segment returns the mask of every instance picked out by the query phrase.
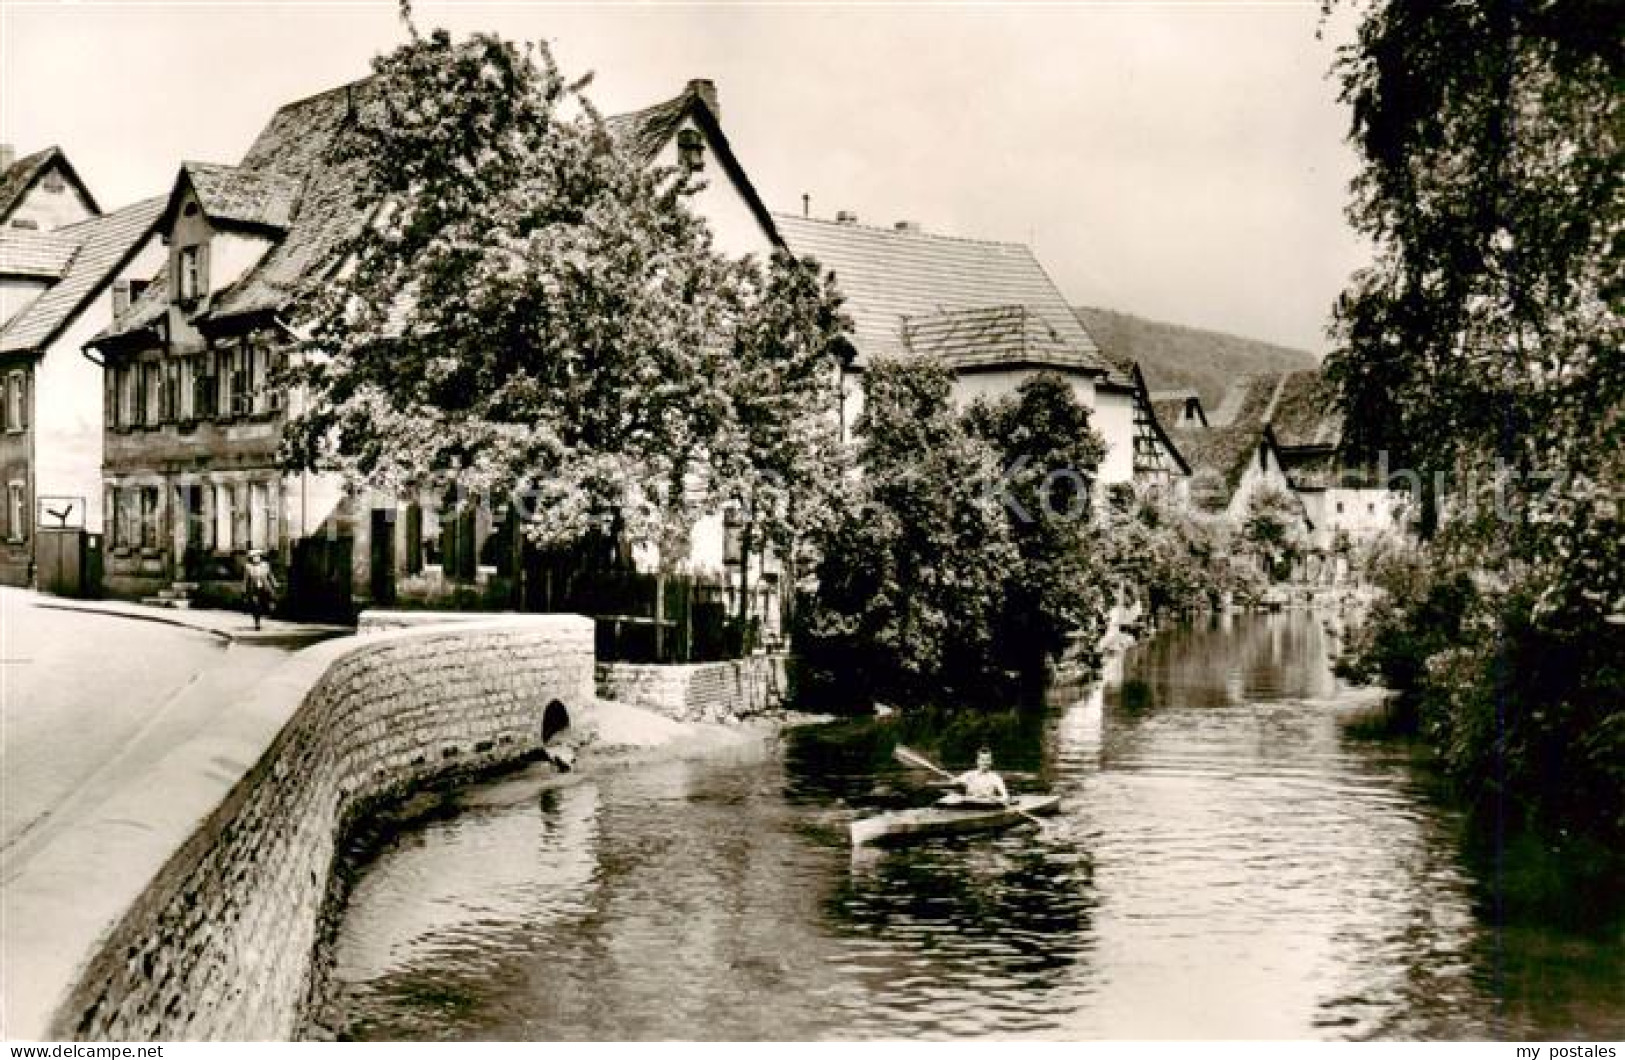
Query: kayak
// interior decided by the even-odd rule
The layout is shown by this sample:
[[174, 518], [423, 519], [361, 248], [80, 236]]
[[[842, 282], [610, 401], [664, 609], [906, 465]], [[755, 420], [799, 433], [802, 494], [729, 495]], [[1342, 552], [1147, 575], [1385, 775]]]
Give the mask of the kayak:
[[1027, 821], [1026, 815], [1054, 814], [1059, 807], [1060, 795], [1022, 795], [1011, 805], [963, 803], [956, 805], [939, 805], [885, 813], [852, 821], [850, 831], [853, 845], [896, 843], [927, 837], [957, 835], [1000, 830]]

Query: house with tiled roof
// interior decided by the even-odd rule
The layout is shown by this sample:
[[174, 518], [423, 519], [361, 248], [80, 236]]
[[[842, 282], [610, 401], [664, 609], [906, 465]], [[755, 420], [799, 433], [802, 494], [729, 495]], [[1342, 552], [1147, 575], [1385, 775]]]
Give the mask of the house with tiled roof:
[[[105, 586], [115, 595], [176, 600], [201, 590], [225, 599], [237, 595], [248, 550], [265, 551], [297, 600], [333, 610], [406, 599], [425, 605], [450, 597], [497, 606], [513, 606], [524, 576], [510, 512], [448, 507], [439, 498], [354, 498], [331, 475], [284, 475], [277, 458], [287, 410], [294, 400], [275, 380], [298, 339], [284, 314], [295, 291], [340, 269], [338, 247], [383, 204], [361, 201], [357, 163], [334, 163], [331, 149], [372, 101], [378, 83], [369, 77], [281, 107], [236, 165], [186, 161], [179, 169], [158, 221], [169, 255], [156, 283], [91, 344], [107, 364], [108, 394], [104, 475], [108, 503], [117, 514], [106, 532]], [[704, 182], [690, 204], [709, 220], [717, 247], [733, 254], [765, 254], [781, 244], [771, 219], [722, 131], [715, 87], [708, 81], [692, 81], [671, 101], [604, 120], [611, 139], [648, 165], [668, 165]], [[725, 564], [721, 516], [697, 530], [696, 563]]]
[[1177, 407], [1193, 398], [1183, 392], [1154, 398], [1174, 425], [1170, 433], [1195, 470], [1192, 494], [1239, 520], [1245, 517], [1252, 493], [1267, 484], [1293, 493], [1303, 508], [1304, 526], [1315, 554], [1306, 572], [1310, 578], [1342, 568], [1317, 561], [1340, 555], [1348, 544], [1405, 531], [1405, 497], [1378, 482], [1372, 470], [1349, 462], [1343, 448], [1343, 421], [1328, 380], [1319, 368], [1244, 377], [1233, 383], [1211, 416], [1175, 419]]
[[45, 232], [101, 214], [100, 208], [60, 147], [53, 146], [19, 158], [11, 144], [0, 144], [0, 229], [30, 232]]
[[1348, 459], [1343, 447], [1343, 418], [1330, 382], [1320, 369], [1287, 372], [1280, 376], [1269, 414], [1270, 425], [1284, 466], [1314, 528], [1312, 539], [1315, 547], [1328, 552], [1340, 551], [1343, 545], [1404, 531], [1408, 498], [1379, 481], [1376, 470]]
[[[148, 200], [102, 216], [59, 150], [52, 148], [8, 167], [0, 212], [9, 219], [0, 226], [0, 584], [33, 584], [39, 569], [41, 529], [101, 532], [103, 519], [101, 481], [103, 384], [100, 366], [82, 356], [84, 342], [108, 325], [160, 265], [155, 223], [162, 201]], [[79, 588], [78, 584], [58, 586], [54, 566], [45, 580], [48, 587]]]
[[1218, 409], [1203, 422], [1177, 421], [1169, 433], [1193, 470], [1192, 497], [1207, 508], [1224, 511], [1237, 522], [1244, 517], [1253, 492], [1268, 485], [1290, 492], [1291, 486], [1268, 418], [1278, 382], [1276, 375], [1246, 376], [1232, 383]]
[[1198, 391], [1191, 388], [1150, 390], [1148, 396], [1160, 424], [1169, 429], [1194, 429], [1208, 426], [1207, 414]]
[[1136, 387], [1133, 376], [1105, 357], [1027, 245], [932, 234], [907, 221], [889, 228], [861, 225], [848, 213], [829, 220], [779, 213], [772, 217], [789, 250], [831, 272], [853, 323], [852, 354], [843, 378], [843, 430], [849, 435], [861, 412], [861, 374], [876, 358], [917, 356], [935, 359], [954, 372], [954, 399], [961, 404], [1011, 394], [1026, 379], [1039, 372], [1056, 372], [1067, 378], [1080, 401], [1093, 411], [1093, 424], [1106, 440], [1108, 453], [1101, 466], [1102, 483], [1131, 482], [1135, 473]]

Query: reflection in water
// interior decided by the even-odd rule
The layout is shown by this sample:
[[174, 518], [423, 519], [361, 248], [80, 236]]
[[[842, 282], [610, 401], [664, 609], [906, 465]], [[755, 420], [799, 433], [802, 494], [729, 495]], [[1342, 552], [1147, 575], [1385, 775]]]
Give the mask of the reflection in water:
[[[393, 1038], [821, 1038], [998, 1036], [1095, 1037], [1621, 1037], [1625, 965], [1617, 903], [1571, 933], [1536, 923], [1491, 927], [1478, 915], [1487, 878], [1463, 853], [1457, 818], [1428, 797], [1429, 779], [1403, 750], [1342, 740], [1336, 715], [1347, 707], [1327, 669], [1319, 625], [1308, 615], [1278, 615], [1165, 634], [1134, 650], [1108, 688], [1081, 689], [1048, 713], [829, 725], [726, 757], [610, 775], [539, 795], [521, 782], [475, 789], [472, 810], [406, 834], [367, 868], [340, 929], [335, 993], [321, 1021], [347, 1036]], [[897, 741], [924, 748], [955, 768], [985, 741], [1020, 788], [1051, 788], [1065, 797], [1054, 829], [928, 842], [899, 850], [851, 852], [844, 831], [854, 809], [930, 799], [935, 791], [890, 758]]]

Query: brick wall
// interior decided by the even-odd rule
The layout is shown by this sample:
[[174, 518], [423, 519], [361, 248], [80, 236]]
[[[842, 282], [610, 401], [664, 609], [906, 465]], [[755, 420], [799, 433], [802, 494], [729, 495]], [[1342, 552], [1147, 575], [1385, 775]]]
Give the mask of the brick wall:
[[778, 709], [789, 699], [789, 667], [787, 655], [765, 655], [732, 661], [692, 664], [665, 664], [599, 663], [596, 668], [597, 695], [613, 701], [649, 708], [676, 720], [687, 722], [717, 722], [744, 718]]
[[[576, 712], [592, 709], [593, 623], [576, 615], [521, 616], [397, 631], [323, 644], [302, 652], [256, 694], [287, 699], [288, 717], [227, 796], [161, 870], [99, 946], [56, 1013], [52, 1036], [100, 1040], [217, 1039], [288, 1039], [297, 1033], [312, 984], [312, 959], [335, 853], [344, 831], [370, 807], [452, 771], [474, 771], [521, 757], [539, 747], [542, 713], [554, 698]], [[186, 779], [153, 777], [153, 785]]]

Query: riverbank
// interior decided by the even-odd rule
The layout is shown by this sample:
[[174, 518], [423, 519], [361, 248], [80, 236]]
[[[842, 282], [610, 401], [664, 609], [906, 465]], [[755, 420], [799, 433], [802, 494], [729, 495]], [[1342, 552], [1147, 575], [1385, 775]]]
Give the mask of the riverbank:
[[[406, 831], [363, 868], [339, 930], [326, 1026], [344, 1040], [834, 1040], [967, 1037], [1428, 1039], [1617, 1037], [1620, 920], [1579, 896], [1566, 919], [1536, 907], [1517, 920], [1503, 900], [1517, 877], [1568, 878], [1574, 862], [1536, 848], [1465, 849], [1459, 812], [1438, 796], [1435, 773], [1405, 748], [1346, 738], [1340, 722], [1371, 699], [1333, 680], [1319, 616], [1290, 611], [1172, 628], [1129, 649], [1120, 681], [1082, 689], [1042, 710], [927, 713], [795, 730], [773, 745], [594, 773], [590, 782], [544, 777], [540, 766], [464, 790], [443, 816]], [[1061, 794], [1062, 810], [1046, 828], [853, 855], [844, 822], [929, 778], [904, 772], [890, 752], [899, 738], [955, 766], [986, 744], [1016, 784]]]
[[[558, 615], [502, 617], [327, 640], [248, 677], [241, 687], [195, 682], [195, 709], [163, 713], [160, 745], [138, 757], [139, 768], [101, 771], [75, 802], [72, 828], [38, 828], [8, 853], [4, 906], [4, 1037], [15, 1039], [170, 1040], [285, 1039], [297, 1033], [314, 978], [313, 959], [337, 857], [382, 808], [387, 814], [435, 804], [440, 794], [476, 778], [573, 755], [578, 772], [629, 769], [644, 761], [701, 754], [774, 733], [783, 720], [739, 725], [692, 725], [594, 696], [591, 620]], [[213, 633], [216, 652], [267, 651]]]
[[827, 716], [782, 712], [733, 724], [676, 721], [644, 708], [597, 698], [579, 730], [564, 733], [553, 746], [566, 748], [574, 763], [566, 772], [551, 757], [535, 756], [476, 774], [450, 775], [388, 803], [374, 805], [343, 834], [322, 906], [319, 935], [313, 952], [311, 989], [301, 1008], [299, 1039], [332, 1040], [335, 1034], [322, 1020], [330, 1005], [336, 936], [357, 882], [379, 855], [401, 836], [440, 819], [533, 801], [545, 792], [567, 789], [621, 774], [683, 760], [699, 760], [779, 739], [787, 729], [832, 720]]
[[5, 1037], [132, 1040], [287, 1039], [294, 1032], [309, 978], [317, 918], [339, 837], [373, 807], [448, 776], [474, 774], [533, 755], [542, 746], [544, 719], [555, 709], [593, 712], [592, 622], [577, 616], [506, 616], [460, 625], [330, 640], [294, 654], [238, 697], [218, 704], [140, 770], [125, 777], [5, 882]]

